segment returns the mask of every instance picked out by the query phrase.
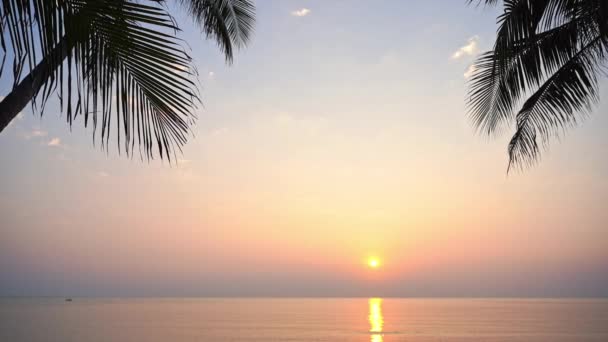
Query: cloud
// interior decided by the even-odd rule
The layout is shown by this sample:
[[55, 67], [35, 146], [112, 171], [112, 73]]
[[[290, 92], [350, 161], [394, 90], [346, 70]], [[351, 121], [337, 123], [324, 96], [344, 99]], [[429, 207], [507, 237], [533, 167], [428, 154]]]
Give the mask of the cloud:
[[456, 51], [452, 54], [451, 59], [459, 59], [466, 56], [470, 56], [474, 55], [479, 51], [478, 46], [479, 41], [479, 37], [477, 35], [468, 39], [467, 44], [461, 47]]
[[52, 138], [47, 144], [47, 146], [55, 147], [59, 147], [62, 146], [60, 138], [54, 137], [56, 138]]
[[103, 171], [101, 171], [97, 172], [97, 174], [98, 176], [103, 178], [108, 177], [109, 177], [109, 174], [107, 172]]
[[308, 16], [306, 15], [310, 14], [311, 10], [307, 8], [302, 8], [291, 12], [292, 17], [293, 16], [300, 17]]
[[34, 130], [31, 132], [31, 136], [34, 137], [39, 137], [46, 136], [48, 133], [46, 131], [38, 130]]
[[476, 68], [474, 64], [471, 64], [466, 70], [463, 75], [465, 79], [469, 79], [473, 74], [476, 70]]
[[31, 132], [27, 133], [26, 133], [22, 136], [27, 140], [31, 139], [32, 138], [38, 138], [47, 136], [48, 134], [46, 131], [38, 129], [33, 129]]

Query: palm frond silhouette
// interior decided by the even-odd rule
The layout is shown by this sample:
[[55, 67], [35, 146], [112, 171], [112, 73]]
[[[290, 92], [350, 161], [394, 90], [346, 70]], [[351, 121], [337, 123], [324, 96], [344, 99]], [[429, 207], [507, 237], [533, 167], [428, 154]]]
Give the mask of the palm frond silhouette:
[[[474, 124], [483, 132], [491, 134], [502, 129], [505, 124], [515, 124], [516, 128], [508, 147], [509, 167], [525, 167], [535, 163], [553, 138], [562, 135], [565, 129], [575, 125], [588, 114], [598, 100], [598, 80], [607, 61], [608, 45], [608, 1], [602, 0], [503, 0], [504, 11], [498, 18], [499, 26], [493, 50], [483, 53], [473, 65], [473, 72], [470, 79], [467, 103]], [[497, 5], [499, 0], [477, 1], [489, 5]]]
[[[133, 154], [136, 142], [143, 157], [152, 158], [156, 155], [168, 159], [186, 143], [189, 128], [195, 119], [194, 110], [199, 99], [191, 57], [175, 34], [179, 28], [168, 11], [164, 0], [3, 0], [0, 12], [1, 77], [7, 73], [7, 58], [12, 66], [13, 87], [0, 103], [0, 133], [29, 102], [42, 113], [49, 96], [56, 91], [59, 96], [61, 109], [70, 125], [82, 115], [85, 126], [92, 122], [94, 138], [98, 131], [103, 145], [107, 146], [111, 133], [117, 138], [119, 149]], [[244, 46], [252, 34], [256, 11], [251, 0], [176, 0], [198, 25], [206, 36], [216, 41], [228, 63], [232, 62], [235, 49]]]

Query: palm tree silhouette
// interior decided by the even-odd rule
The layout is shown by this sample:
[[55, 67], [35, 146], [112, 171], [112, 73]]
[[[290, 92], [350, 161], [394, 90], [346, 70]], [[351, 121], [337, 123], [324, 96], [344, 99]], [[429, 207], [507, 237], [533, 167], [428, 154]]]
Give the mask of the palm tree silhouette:
[[[565, 129], [574, 125], [587, 115], [598, 100], [598, 79], [607, 61], [608, 43], [608, 0], [504, 0], [504, 12], [498, 18], [499, 26], [493, 50], [482, 54], [473, 65], [467, 102], [474, 124], [488, 135], [498, 131], [506, 124], [515, 122], [516, 130], [508, 145], [509, 167], [526, 167], [537, 161], [542, 150], [546, 148], [551, 138], [562, 135]], [[499, 0], [479, 0], [487, 5], [496, 5]]]
[[[99, 127], [102, 146], [107, 146], [111, 129], [115, 126], [119, 149], [131, 154], [137, 141], [141, 157], [152, 158], [157, 154], [168, 159], [185, 143], [189, 129], [195, 118], [194, 110], [199, 99], [194, 81], [195, 72], [189, 56], [176, 35], [179, 28], [166, 8], [166, 0], [3, 0], [0, 12], [1, 77], [6, 72], [5, 61], [12, 58], [12, 89], [0, 103], [0, 133], [28, 103], [41, 113], [48, 98], [56, 90], [59, 96], [61, 110], [65, 110], [67, 120], [70, 125], [79, 116], [84, 116], [85, 126], [92, 121], [94, 138]], [[177, 4], [184, 8], [207, 37], [216, 41], [228, 64], [232, 62], [234, 50], [246, 44], [251, 35], [255, 18], [255, 10], [252, 0], [176, 0]]]

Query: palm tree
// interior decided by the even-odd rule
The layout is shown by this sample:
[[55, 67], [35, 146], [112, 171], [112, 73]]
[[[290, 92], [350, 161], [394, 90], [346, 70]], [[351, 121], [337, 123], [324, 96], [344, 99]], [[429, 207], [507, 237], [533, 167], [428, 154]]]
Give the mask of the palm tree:
[[[0, 133], [28, 103], [42, 114], [46, 101], [55, 90], [58, 94], [61, 110], [65, 112], [69, 124], [79, 117], [83, 117], [85, 127], [92, 121], [94, 140], [99, 128], [102, 146], [107, 146], [113, 125], [117, 131], [112, 133], [118, 140], [118, 149], [132, 155], [136, 140], [142, 157], [153, 158], [156, 154], [169, 159], [186, 141], [189, 129], [195, 118], [194, 111], [199, 100], [195, 84], [196, 74], [189, 56], [176, 35], [179, 28], [168, 11], [165, 0], [3, 0], [0, 10], [0, 36], [1, 54], [0, 77], [6, 72], [5, 61], [12, 58], [12, 90], [0, 101]], [[252, 32], [255, 8], [251, 0], [177, 0], [176, 3], [185, 9], [206, 36], [216, 41], [228, 64], [232, 61], [234, 50], [246, 44]]]
[[[608, 0], [504, 0], [504, 12], [498, 18], [499, 26], [493, 50], [482, 54], [473, 65], [474, 72], [470, 79], [468, 106], [475, 125], [482, 131], [491, 134], [500, 130], [505, 124], [514, 123], [517, 127], [508, 147], [509, 167], [525, 167], [537, 161], [541, 151], [546, 148], [552, 138], [561, 136], [566, 128], [573, 126], [588, 114], [598, 100], [598, 79], [608, 59]], [[479, 0], [487, 5], [496, 5], [499, 0]]]

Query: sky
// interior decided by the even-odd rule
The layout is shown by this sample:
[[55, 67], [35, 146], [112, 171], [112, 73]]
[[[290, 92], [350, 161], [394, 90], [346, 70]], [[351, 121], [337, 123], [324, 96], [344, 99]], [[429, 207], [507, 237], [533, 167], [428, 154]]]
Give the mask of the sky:
[[[0, 295], [7, 296], [501, 296], [608, 296], [608, 180], [606, 100], [583, 124], [552, 145], [538, 166], [507, 175], [507, 142], [513, 126], [497, 137], [477, 135], [467, 116], [464, 103], [468, 69], [477, 54], [493, 46], [498, 10], [466, 6], [464, 1], [257, 1], [257, 23], [251, 45], [238, 53], [232, 66], [226, 66], [221, 52], [179, 13], [175, 12], [200, 74], [204, 106], [197, 110], [198, 121], [178, 163], [144, 162], [118, 154], [115, 144], [108, 152], [93, 144], [90, 130], [77, 121], [71, 129], [57, 107], [50, 104], [41, 119], [27, 110], [0, 134]], [[371, 256], [380, 260], [377, 270], [366, 266]], [[603, 81], [600, 97], [608, 99], [608, 85]], [[1, 88], [5, 94], [9, 83], [2, 79]]]

